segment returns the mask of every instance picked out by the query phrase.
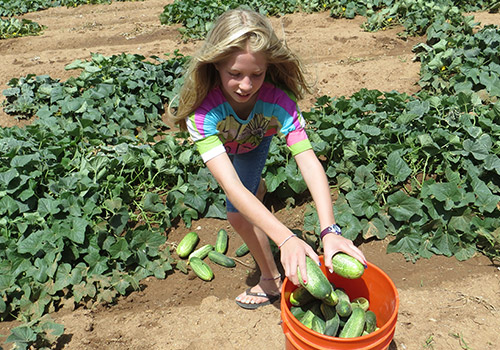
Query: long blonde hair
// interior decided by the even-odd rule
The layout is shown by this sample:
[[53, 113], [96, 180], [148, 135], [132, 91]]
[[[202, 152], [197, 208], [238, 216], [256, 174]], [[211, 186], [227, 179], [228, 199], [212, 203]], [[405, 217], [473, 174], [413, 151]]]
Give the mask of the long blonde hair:
[[210, 90], [220, 83], [219, 75], [215, 65], [230, 57], [233, 53], [247, 49], [251, 52], [263, 52], [267, 60], [267, 77], [276, 85], [291, 91], [298, 100], [302, 98], [304, 93], [310, 91], [304, 76], [304, 70], [298, 57], [290, 51], [286, 44], [277, 37], [269, 20], [257, 12], [241, 8], [224, 12], [216, 21], [199, 52], [191, 58], [187, 69], [184, 75], [185, 80], [178, 97], [178, 107], [175, 113], [170, 105], [167, 113], [171, 122], [178, 124], [181, 129], [186, 130], [185, 119], [199, 107]]

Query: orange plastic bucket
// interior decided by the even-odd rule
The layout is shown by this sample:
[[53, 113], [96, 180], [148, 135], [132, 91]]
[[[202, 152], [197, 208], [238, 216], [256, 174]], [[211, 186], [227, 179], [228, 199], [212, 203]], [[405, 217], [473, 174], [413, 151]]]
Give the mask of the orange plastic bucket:
[[359, 279], [346, 279], [326, 270], [323, 263], [323, 257], [320, 257], [322, 271], [335, 286], [343, 288], [351, 299], [358, 297], [366, 297], [370, 303], [370, 309], [377, 315], [377, 325], [379, 329], [374, 332], [364, 336], [353, 338], [343, 338], [327, 336], [314, 331], [304, 326], [291, 314], [289, 298], [291, 292], [297, 288], [285, 277], [281, 295], [281, 312], [282, 326], [286, 339], [286, 350], [296, 349], [309, 350], [313, 349], [360, 350], [382, 350], [388, 348], [394, 336], [399, 305], [399, 298], [397, 290], [391, 279], [378, 267], [368, 262], [368, 267]]

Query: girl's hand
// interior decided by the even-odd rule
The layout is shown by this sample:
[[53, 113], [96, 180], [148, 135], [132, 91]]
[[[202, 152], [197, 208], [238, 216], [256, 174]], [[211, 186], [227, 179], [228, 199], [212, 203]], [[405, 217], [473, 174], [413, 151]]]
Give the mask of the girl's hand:
[[328, 234], [323, 237], [323, 241], [324, 261], [326, 268], [333, 273], [332, 258], [337, 252], [343, 252], [355, 258], [361, 262], [367, 268], [367, 262], [365, 257], [361, 250], [354, 245], [352, 241], [344, 237], [334, 234]]
[[298, 276], [297, 269], [300, 269], [302, 279], [305, 284], [307, 282], [306, 259], [306, 255], [313, 259], [319, 266], [320, 262], [319, 258], [313, 249], [303, 240], [297, 237], [292, 237], [285, 242], [280, 248], [281, 254], [281, 262], [287, 277], [294, 285], [299, 286], [300, 284]]

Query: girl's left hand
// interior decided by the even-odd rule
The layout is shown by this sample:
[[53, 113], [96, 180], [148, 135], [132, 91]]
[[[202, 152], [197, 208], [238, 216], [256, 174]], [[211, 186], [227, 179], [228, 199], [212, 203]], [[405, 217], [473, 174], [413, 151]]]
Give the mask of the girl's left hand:
[[352, 241], [344, 237], [334, 234], [328, 234], [323, 237], [323, 241], [324, 261], [326, 268], [333, 273], [332, 258], [337, 252], [343, 252], [355, 258], [361, 262], [366, 268], [367, 264], [366, 258], [360, 249], [356, 247]]

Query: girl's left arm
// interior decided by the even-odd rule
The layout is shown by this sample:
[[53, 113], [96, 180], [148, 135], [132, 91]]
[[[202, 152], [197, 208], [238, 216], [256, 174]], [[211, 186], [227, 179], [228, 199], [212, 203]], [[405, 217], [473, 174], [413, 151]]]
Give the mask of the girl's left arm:
[[[331, 194], [326, 174], [320, 162], [311, 148], [296, 155], [295, 159], [315, 203], [320, 223], [321, 230], [335, 223]], [[335, 253], [342, 251], [356, 258], [366, 266], [366, 260], [364, 254], [355, 246], [351, 240], [335, 234], [328, 234], [323, 237], [324, 258], [325, 266], [332, 272], [332, 258]]]

